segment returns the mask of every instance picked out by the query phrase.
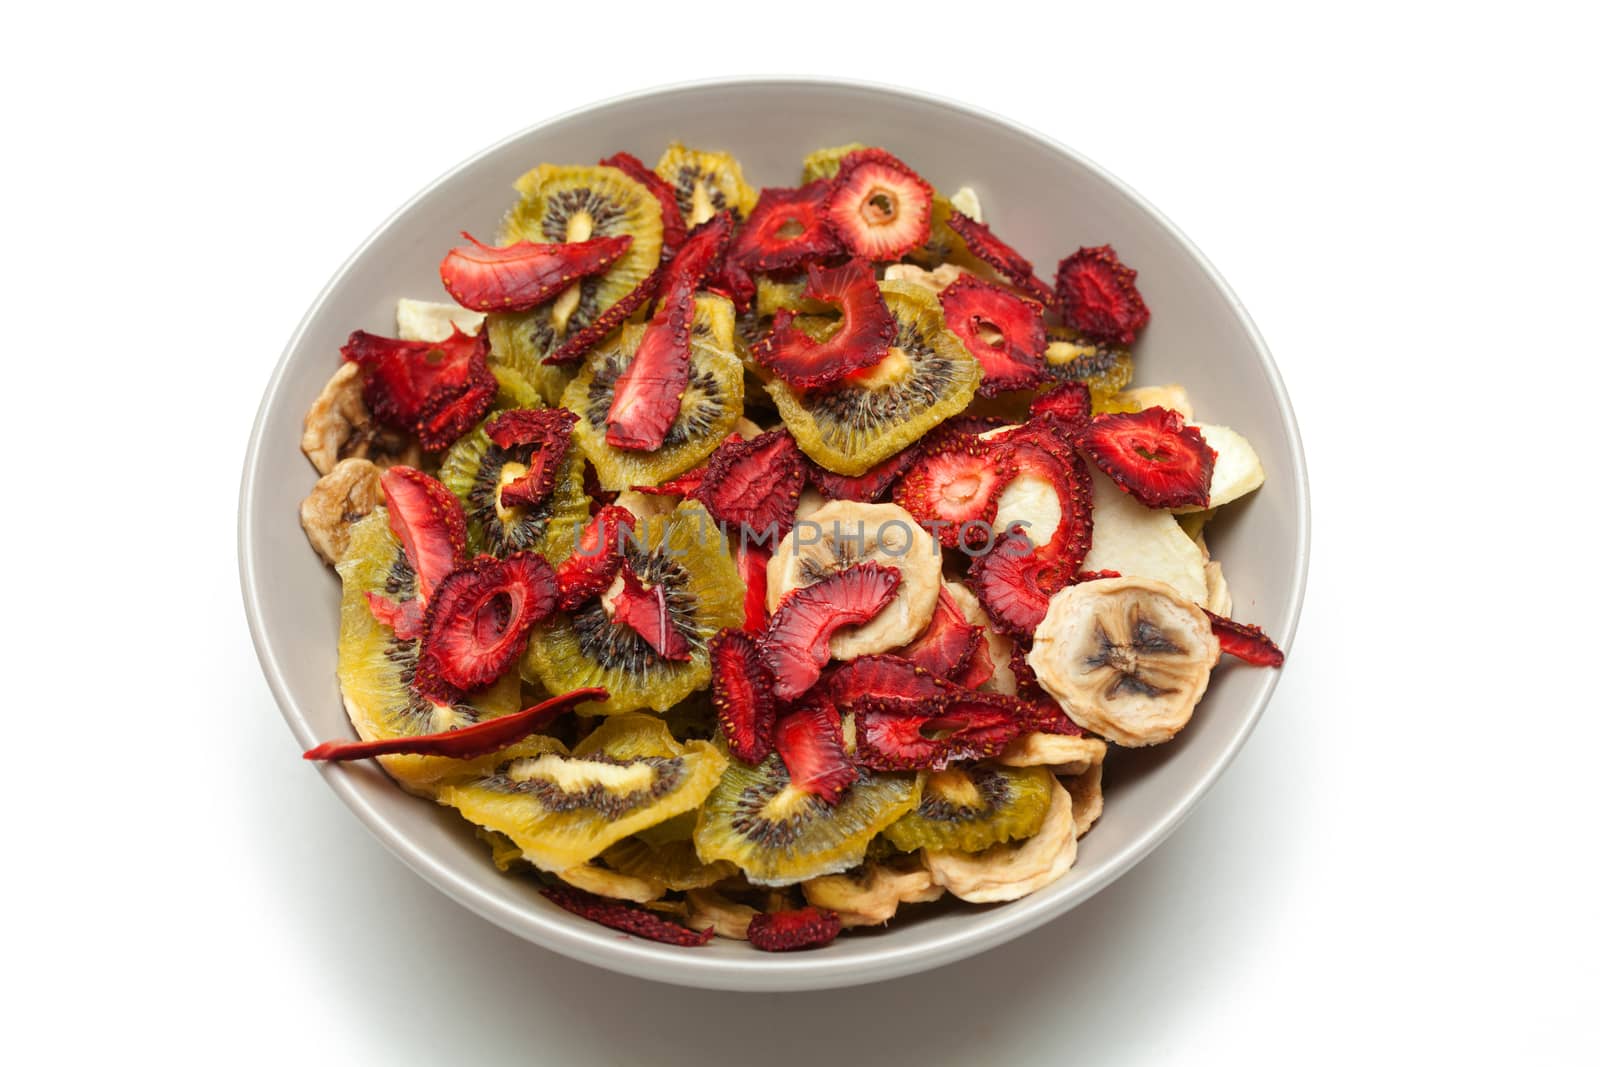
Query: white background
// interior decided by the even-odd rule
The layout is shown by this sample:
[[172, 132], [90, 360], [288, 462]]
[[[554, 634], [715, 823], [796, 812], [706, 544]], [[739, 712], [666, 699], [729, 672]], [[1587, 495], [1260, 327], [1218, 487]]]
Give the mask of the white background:
[[[545, 1062], [626, 1064], [1382, 1062], [1434, 1053], [1455, 1061], [1596, 1061], [1597, 1039], [1596, 696], [1596, 328], [1595, 26], [1577, 9], [1524, 3], [1497, 15], [1458, 5], [1142, 9], [1122, 2], [1029, 17], [1000, 5], [657, 4], [652, 10], [527, 2], [468, 13], [466, 5], [299, 5], [13, 9], [7, 16], [4, 88], [4, 381], [7, 757], [3, 1026], [9, 1061]], [[1074, 146], [1146, 194], [1203, 248], [1248, 306], [1276, 355], [1299, 412], [1313, 480], [1314, 556], [1304, 622], [1272, 708], [1234, 768], [1175, 837], [1112, 889], [1031, 937], [947, 970], [862, 989], [782, 997], [698, 993], [613, 976], [516, 941], [436, 894], [389, 856], [300, 761], [253, 660], [236, 585], [236, 481], [260, 389], [303, 309], [346, 255], [398, 204], [465, 156], [521, 127], [603, 96], [694, 76], [791, 72], [861, 77], [923, 88], [1000, 112]]]

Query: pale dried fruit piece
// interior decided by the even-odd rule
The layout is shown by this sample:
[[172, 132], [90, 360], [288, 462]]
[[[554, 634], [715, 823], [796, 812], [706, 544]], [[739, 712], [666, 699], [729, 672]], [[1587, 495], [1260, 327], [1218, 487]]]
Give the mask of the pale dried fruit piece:
[[1145, 578], [1125, 577], [1071, 585], [1054, 596], [1027, 659], [1041, 686], [1055, 698], [1075, 723], [1120, 745], [1135, 747], [1166, 742], [1186, 725], [1209, 683], [1210, 673], [1221, 651], [1205, 611], [1171, 586]]
[[300, 520], [308, 539], [321, 558], [329, 564], [337, 564], [348, 549], [354, 524], [384, 502], [379, 468], [367, 459], [349, 458], [341, 461], [319, 480], [300, 506]]
[[689, 890], [686, 895], [688, 906], [687, 925], [696, 929], [710, 927], [715, 930], [716, 936], [739, 940], [747, 940], [750, 921], [759, 913], [755, 908], [729, 899], [713, 888]]
[[326, 384], [306, 415], [300, 448], [320, 474], [328, 475], [341, 460], [352, 458], [370, 460], [381, 468], [396, 464], [415, 466], [421, 463], [421, 445], [409, 434], [379, 425], [364, 400], [360, 368], [345, 362]]
[[880, 863], [871, 862], [849, 872], [812, 879], [800, 884], [807, 902], [837, 914], [843, 928], [884, 924], [894, 917], [900, 904], [929, 902], [943, 895], [944, 889], [934, 885], [930, 874], [917, 857], [906, 857]]
[[1081, 838], [1099, 818], [1104, 809], [1103, 784], [1103, 763], [1097, 760], [1081, 772], [1067, 779], [1065, 786], [1072, 799], [1072, 810], [1075, 835]]
[[992, 903], [1014, 900], [1047, 886], [1065, 875], [1076, 859], [1076, 834], [1072, 811], [1072, 798], [1066, 789], [1052, 779], [1051, 800], [1043, 824], [1035, 835], [1022, 841], [999, 844], [977, 854], [954, 852], [924, 852], [924, 859], [934, 882], [947, 888], [954, 896], [971, 903]]
[[652, 902], [664, 895], [666, 888], [660, 881], [616, 872], [589, 862], [557, 873], [558, 877], [567, 884], [599, 896], [643, 904]]
[[1210, 560], [1204, 566], [1206, 585], [1206, 597], [1203, 606], [1212, 613], [1226, 617], [1232, 615], [1232, 599], [1230, 590], [1222, 571], [1220, 561]]
[[1096, 471], [1092, 475], [1094, 529], [1092, 542], [1081, 568], [1086, 571], [1114, 571], [1125, 577], [1136, 576], [1157, 580], [1173, 587], [1192, 601], [1205, 602], [1207, 597], [1203, 555], [1168, 511], [1148, 508], [1121, 491], [1110, 479]]
[[1259, 458], [1253, 448], [1243, 436], [1227, 426], [1198, 423], [1193, 425], [1216, 455], [1211, 476], [1208, 508], [1186, 507], [1175, 509], [1179, 513], [1192, 513], [1216, 508], [1236, 500], [1259, 488], [1264, 483], [1265, 473]]
[[1194, 409], [1192, 403], [1184, 386], [1175, 383], [1163, 386], [1148, 386], [1124, 389], [1118, 396], [1119, 400], [1134, 404], [1140, 410], [1152, 407], [1162, 407], [1178, 412], [1187, 423], [1194, 423]]
[[1101, 739], [1080, 735], [1035, 732], [1022, 735], [1011, 742], [998, 758], [999, 763], [1011, 767], [1048, 766], [1063, 774], [1063, 769], [1069, 769], [1075, 773], [1092, 764], [1103, 762], [1107, 749], [1106, 743]]
[[457, 329], [466, 334], [478, 334], [486, 317], [483, 312], [475, 311], [456, 305], [402, 298], [397, 301], [396, 310], [397, 338], [408, 341], [443, 342]]
[[941, 264], [930, 271], [911, 263], [890, 264], [885, 270], [884, 281], [912, 283], [921, 286], [935, 293], [939, 293], [962, 277], [971, 273], [959, 265], [949, 263]]

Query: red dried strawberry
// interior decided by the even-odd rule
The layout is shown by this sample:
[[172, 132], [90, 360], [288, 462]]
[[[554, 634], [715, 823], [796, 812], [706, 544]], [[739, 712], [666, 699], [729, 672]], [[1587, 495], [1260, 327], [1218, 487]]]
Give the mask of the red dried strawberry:
[[758, 637], [764, 633], [768, 623], [766, 607], [767, 569], [771, 556], [771, 550], [745, 541], [742, 537], [736, 551], [736, 564], [745, 585], [744, 608], [745, 617], [744, 626], [746, 632]]
[[1003, 534], [989, 552], [974, 559], [969, 571], [969, 582], [997, 629], [1011, 634], [1031, 634], [1043, 620], [1053, 591], [1046, 591], [1037, 580], [1041, 567], [1038, 550], [1032, 547], [1025, 535], [1014, 531]]
[[1078, 435], [1079, 446], [1119, 487], [1150, 508], [1205, 507], [1209, 501], [1209, 491], [1216, 455], [1197, 428], [1186, 425], [1181, 414], [1156, 405], [1138, 412], [1098, 415]]
[[343, 357], [363, 368], [363, 399], [379, 423], [418, 434], [424, 450], [441, 451], [479, 420], [492, 404], [498, 385], [487, 365], [488, 339], [486, 330], [475, 336], [457, 330], [444, 342], [408, 342], [359, 331], [353, 332], [341, 350]]
[[973, 254], [986, 263], [1005, 280], [1028, 296], [1046, 305], [1054, 305], [1054, 293], [1035, 273], [1031, 262], [1010, 246], [995, 236], [987, 226], [958, 211], [952, 210], [946, 223], [959, 235]]
[[695, 494], [717, 521], [731, 527], [737, 526], [773, 545], [793, 527], [798, 499], [806, 483], [806, 471], [801, 452], [786, 429], [770, 430], [750, 441], [724, 441], [710, 457], [707, 470]]
[[599, 161], [599, 165], [615, 167], [644, 186], [660, 204], [663, 230], [661, 254], [663, 258], [670, 258], [687, 237], [687, 226], [678, 205], [673, 187], [647, 167], [638, 158], [627, 152], [620, 152]]
[[377, 621], [389, 627], [400, 640], [414, 640], [422, 635], [425, 616], [425, 604], [420, 598], [412, 598], [398, 603], [370, 590], [366, 595], [370, 612]]
[[1030, 415], [1048, 415], [1059, 419], [1064, 426], [1072, 430], [1076, 430], [1087, 424], [1092, 415], [1092, 402], [1089, 388], [1083, 381], [1068, 381], [1036, 397], [1030, 406]]
[[529, 553], [519, 553], [503, 559], [483, 555], [460, 566], [442, 581], [429, 602], [417, 674], [418, 688], [436, 692], [435, 680], [461, 692], [470, 692], [493, 683], [524, 654], [531, 627], [555, 611], [559, 592], [554, 572], [543, 558]]
[[612, 621], [631, 627], [663, 660], [686, 661], [692, 656], [692, 649], [688, 638], [673, 622], [665, 600], [666, 590], [662, 585], [648, 587], [636, 577], [625, 562], [619, 571], [623, 584], [613, 603]]
[[836, 913], [813, 906], [807, 906], [799, 909], [770, 913], [758, 913], [751, 919], [747, 935], [751, 945], [761, 951], [776, 952], [806, 949], [824, 946], [832, 942], [840, 932], [843, 925]]
[[705, 945], [715, 934], [714, 926], [697, 932], [639, 906], [600, 896], [563, 884], [544, 887], [540, 892], [558, 906], [572, 913], [613, 929], [661, 943], [687, 947]]
[[533, 410], [515, 409], [501, 412], [485, 423], [485, 432], [492, 442], [503, 449], [532, 445], [526, 473], [500, 487], [499, 502], [505, 508], [534, 506], [544, 500], [554, 488], [562, 464], [570, 450], [572, 430], [578, 419], [577, 415], [562, 408]]
[[950, 678], [953, 683], [967, 689], [977, 689], [994, 677], [995, 665], [989, 650], [988, 642], [983, 635], [983, 627], [978, 627], [972, 655], [965, 666], [960, 668], [951, 674]]
[[577, 281], [606, 270], [626, 253], [634, 239], [629, 235], [602, 237], [576, 243], [537, 243], [524, 241], [505, 247], [486, 246], [465, 232], [461, 234], [470, 244], [449, 250], [440, 265], [440, 276], [447, 291], [462, 306], [484, 312], [515, 312], [529, 310], [555, 298]]
[[1138, 332], [1148, 324], [1150, 313], [1135, 283], [1137, 272], [1122, 264], [1111, 245], [1092, 248], [1083, 247], [1059, 263], [1055, 289], [1056, 305], [1066, 324], [1093, 339], [1124, 346], [1132, 345]]
[[1029, 705], [1015, 697], [994, 693], [966, 692], [952, 697], [941, 706], [894, 700], [869, 700], [856, 707], [855, 716], [858, 763], [876, 770], [941, 769], [955, 761], [994, 757], [1010, 742], [1030, 729], [1035, 716]]
[[927, 449], [895, 486], [894, 500], [935, 535], [944, 547], [956, 547], [963, 543], [981, 543], [989, 539], [1000, 491], [1017, 473], [1011, 451], [965, 434], [949, 434]]
[[601, 486], [597, 474], [592, 465], [585, 460], [583, 484], [585, 493], [590, 499], [589, 507], [591, 515], [595, 514], [604, 506], [614, 503], [619, 495], [618, 491], [610, 491]]
[[829, 638], [841, 626], [861, 624], [871, 619], [890, 602], [900, 582], [899, 570], [869, 561], [838, 572], [814, 584], [788, 592], [772, 616], [762, 642], [763, 659], [775, 677], [775, 691], [780, 700], [796, 700], [816, 682], [829, 658]]
[[941, 588], [932, 618], [924, 631], [916, 640], [899, 651], [899, 655], [939, 677], [953, 680], [966, 669], [983, 643], [982, 628], [969, 624], [954, 599], [946, 589]]
[[938, 294], [947, 326], [981, 364], [984, 377], [979, 390], [981, 396], [993, 396], [1003, 391], [1034, 387], [1047, 377], [1043, 356], [1048, 343], [1041, 305], [965, 273]]
[[776, 724], [775, 745], [795, 788], [815, 796], [829, 804], [836, 803], [858, 776], [853, 762], [845, 750], [839, 713], [830, 703], [821, 699], [814, 699], [786, 715]]
[[633, 289], [603, 311], [586, 326], [566, 339], [560, 347], [541, 362], [552, 365], [570, 363], [581, 359], [596, 345], [616, 329], [654, 296], [664, 274], [663, 268], [657, 268]]
[[921, 453], [920, 447], [914, 444], [857, 476], [841, 475], [809, 462], [807, 466], [808, 480], [830, 499], [874, 502], [882, 500], [889, 492], [896, 480], [915, 463]]
[[823, 210], [832, 186], [827, 180], [819, 180], [795, 189], [767, 188], [762, 191], [755, 207], [730, 248], [728, 256], [743, 271], [783, 271], [842, 252], [842, 246], [827, 225]]
[[611, 586], [620, 565], [622, 529], [634, 529], [635, 517], [625, 508], [614, 505], [604, 505], [581, 532], [573, 553], [558, 566], [555, 571], [559, 592], [559, 608], [564, 611], [572, 611]]
[[1279, 667], [1284, 663], [1284, 654], [1280, 647], [1256, 625], [1246, 624], [1218, 615], [1207, 610], [1213, 632], [1218, 638], [1222, 651], [1253, 665]]
[[438, 584], [466, 558], [466, 519], [459, 499], [440, 482], [413, 468], [399, 465], [387, 468], [381, 475], [389, 525], [416, 575], [418, 596], [425, 604]]
[[953, 685], [901, 656], [881, 654], [862, 656], [839, 666], [831, 673], [827, 683], [829, 697], [838, 708], [849, 710], [859, 704], [875, 699], [891, 699], [915, 703], [941, 703], [955, 693]]
[[663, 302], [686, 295], [691, 297], [707, 276], [717, 273], [733, 234], [734, 220], [732, 211], [722, 211], [696, 227], [666, 266], [661, 287], [661, 298]]
[[898, 158], [880, 149], [862, 149], [845, 156], [833, 181], [824, 209], [828, 224], [848, 252], [872, 260], [895, 260], [927, 242], [930, 234], [933, 188]]
[[824, 269], [809, 265], [807, 296], [840, 306], [844, 318], [834, 334], [822, 343], [814, 340], [793, 325], [794, 314], [785, 308], [776, 314], [771, 332], [751, 350], [757, 360], [791, 385], [806, 389], [830, 383], [858, 370], [882, 361], [897, 333], [897, 324], [882, 298], [871, 263], [855, 258], [836, 268]]
[[774, 744], [777, 708], [772, 689], [773, 679], [761, 659], [755, 641], [743, 630], [725, 629], [713, 637], [709, 647], [713, 705], [730, 750], [736, 757], [750, 764], [759, 764], [771, 753]]
[[714, 274], [706, 278], [703, 284], [707, 290], [725, 297], [733, 303], [737, 312], [742, 315], [749, 311], [756, 292], [756, 282], [737, 263], [726, 257], [719, 270]]
[[434, 733], [355, 742], [324, 742], [302, 753], [305, 760], [342, 762], [392, 754], [428, 755], [459, 759], [475, 759], [498, 751], [533, 733], [547, 728], [564, 712], [587, 700], [604, 701], [610, 697], [608, 691], [600, 687], [585, 687], [551, 699], [525, 709], [467, 726]]

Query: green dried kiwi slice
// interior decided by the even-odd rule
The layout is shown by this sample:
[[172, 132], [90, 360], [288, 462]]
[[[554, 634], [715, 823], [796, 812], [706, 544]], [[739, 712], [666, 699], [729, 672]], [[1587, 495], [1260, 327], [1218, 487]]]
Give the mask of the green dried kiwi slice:
[[494, 410], [527, 409], [537, 409], [546, 407], [547, 403], [536, 387], [519, 372], [506, 365], [491, 365], [490, 369], [498, 384]]
[[539, 505], [505, 508], [500, 501], [500, 488], [525, 473], [533, 445], [521, 445], [506, 450], [490, 441], [482, 424], [449, 448], [442, 461], [439, 478], [460, 499], [467, 518], [469, 547], [475, 553], [486, 553], [504, 558], [517, 551], [533, 551], [556, 565], [570, 556], [579, 533], [589, 520], [588, 500], [583, 487], [583, 457], [577, 448], [570, 448], [561, 466], [552, 492]]
[[667, 889], [678, 891], [708, 887], [736, 875], [739, 870], [729, 861], [701, 862], [691, 839], [683, 839], [658, 845], [651, 845], [638, 836], [622, 840], [601, 854], [601, 859], [609, 868], [620, 873], [662, 883]]
[[655, 166], [655, 173], [673, 188], [678, 206], [687, 225], [692, 229], [725, 209], [734, 209], [741, 218], [748, 217], [760, 194], [745, 181], [739, 161], [729, 153], [697, 150], [673, 141]]
[[861, 142], [852, 142], [842, 145], [820, 148], [806, 155], [802, 162], [802, 171], [801, 184], [807, 184], [813, 181], [833, 178], [840, 168], [843, 158], [852, 152], [869, 147]]
[[805, 276], [781, 278], [766, 274], [760, 274], [755, 277], [756, 290], [755, 305], [757, 315], [763, 319], [770, 318], [780, 310], [786, 310], [805, 315], [826, 315], [835, 313], [837, 309], [828, 304], [805, 295], [809, 282]]
[[677, 743], [659, 720], [650, 715], [627, 715], [610, 719], [567, 754], [549, 746], [559, 744], [546, 737], [543, 752], [516, 747], [480, 761], [439, 787], [438, 802], [455, 808], [473, 824], [506, 836], [528, 862], [543, 870], [557, 872], [588, 862], [628, 835], [697, 808], [720, 778], [728, 759], [708, 741]]
[[1051, 797], [1051, 773], [1044, 767], [1012, 768], [980, 764], [947, 768], [927, 775], [917, 807], [886, 829], [885, 836], [895, 847], [908, 852], [923, 848], [939, 851], [979, 852], [993, 844], [1033, 836], [1042, 825]]
[[662, 236], [661, 205], [644, 186], [616, 168], [545, 165], [525, 173], [515, 184], [522, 197], [505, 218], [499, 235], [501, 244], [529, 241], [540, 243], [580, 241], [603, 236], [631, 235], [633, 242], [626, 254], [604, 273], [581, 280], [551, 302], [525, 312], [489, 315], [490, 362], [511, 366], [539, 391], [547, 403], [556, 404], [570, 371], [541, 364], [543, 359], [615, 302], [632, 291], [659, 264]]
[[954, 207], [945, 196], [934, 194], [930, 210], [930, 236], [924, 244], [906, 255], [908, 260], [929, 270], [943, 263], [951, 263], [990, 279], [996, 279], [990, 267], [971, 253], [965, 242], [947, 223]]
[[738, 340], [737, 316], [733, 303], [726, 298], [712, 294], [701, 294], [695, 297], [695, 305], [691, 328], [694, 336], [706, 344], [726, 353], [734, 353]]
[[[375, 592], [398, 603], [416, 596], [416, 578], [402, 548], [389, 528], [386, 508], [378, 507], [352, 527], [350, 547], [337, 566], [342, 585], [337, 674], [346, 711], [358, 735], [365, 741], [432, 733], [467, 725], [519, 710], [520, 687], [515, 672], [463, 702], [447, 705], [419, 696], [411, 687], [421, 647], [419, 640], [401, 640], [373, 616], [366, 595]], [[413, 755], [386, 755], [378, 758], [386, 771], [408, 790], [425, 795], [458, 761], [445, 758]]]
[[787, 885], [849, 869], [861, 863], [873, 838], [916, 806], [921, 793], [918, 775], [864, 771], [833, 806], [792, 786], [781, 756], [774, 752], [757, 767], [733, 759], [700, 811], [693, 839], [702, 862], [731, 861], [743, 871], [747, 880], [758, 885]]
[[712, 342], [717, 330], [709, 312], [704, 335], [696, 326], [691, 339], [690, 381], [680, 401], [680, 409], [660, 448], [649, 452], [615, 448], [606, 441], [606, 421], [618, 379], [632, 360], [646, 329], [642, 326], [626, 326], [591, 352], [561, 399], [561, 404], [579, 416], [573, 438], [594, 467], [603, 488], [620, 492], [636, 485], [656, 485], [702, 463], [735, 426], [744, 408], [744, 372], [732, 350]]
[[579, 705], [579, 714], [614, 715], [645, 708], [663, 712], [710, 683], [708, 642], [721, 628], [743, 625], [743, 584], [720, 530], [701, 503], [687, 500], [666, 517], [639, 521], [633, 536], [619, 540], [625, 564], [646, 587], [665, 587], [664, 600], [673, 625], [687, 638], [691, 650], [689, 660], [663, 659], [633, 628], [610, 619], [604, 595], [568, 614], [558, 614], [535, 628], [521, 669], [551, 692], [563, 693], [586, 686], [603, 686], [611, 693], [608, 702]]
[[766, 387], [781, 416], [803, 451], [818, 464], [836, 473], [856, 476], [911, 444], [940, 423], [964, 410], [975, 394], [982, 376], [980, 365], [955, 335], [946, 330], [937, 294], [911, 283], [885, 282], [879, 286], [899, 328], [888, 355], [869, 372], [817, 389], [800, 391], [775, 378]]
[[1131, 353], [1126, 349], [1094, 341], [1065, 326], [1048, 327], [1048, 343], [1044, 356], [1046, 370], [1054, 381], [1083, 381], [1089, 388], [1094, 412], [1137, 410], [1137, 405], [1130, 405], [1115, 398], [1132, 380], [1134, 367]]

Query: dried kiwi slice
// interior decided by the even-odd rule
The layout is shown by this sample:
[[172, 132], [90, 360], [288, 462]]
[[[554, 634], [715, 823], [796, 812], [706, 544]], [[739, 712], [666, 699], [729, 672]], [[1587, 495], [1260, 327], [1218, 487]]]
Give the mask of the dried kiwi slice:
[[691, 839], [685, 839], [654, 845], [637, 836], [621, 841], [607, 849], [600, 857], [608, 867], [620, 873], [657, 882], [674, 891], [705, 888], [737, 875], [738, 869], [729, 861], [701, 862]]
[[506, 410], [520, 408], [538, 409], [548, 405], [536, 386], [519, 372], [506, 365], [495, 365], [489, 368], [499, 384], [494, 406], [494, 410]]
[[1068, 327], [1055, 326], [1048, 328], [1049, 343], [1044, 354], [1046, 372], [1056, 381], [1082, 381], [1089, 387], [1094, 413], [1127, 410], [1129, 406], [1114, 399], [1118, 393], [1127, 387], [1133, 376], [1133, 360], [1129, 350], [1089, 339]]
[[661, 721], [650, 715], [624, 715], [609, 720], [566, 755], [552, 738], [532, 739], [544, 750], [530, 753], [524, 744], [472, 765], [464, 773], [441, 786], [437, 798], [479, 826], [506, 836], [535, 867], [558, 872], [590, 861], [622, 838], [698, 807], [720, 778], [728, 759], [710, 743], [698, 740], [679, 745]]
[[950, 263], [988, 278], [995, 278], [992, 269], [971, 253], [965, 242], [949, 225], [948, 221], [954, 207], [945, 196], [934, 194], [930, 211], [930, 236], [922, 246], [911, 251], [906, 257], [909, 261], [929, 269], [944, 263]]
[[555, 166], [546, 164], [525, 173], [515, 184], [522, 198], [511, 210], [501, 228], [500, 243], [582, 241], [593, 237], [631, 235], [634, 240], [627, 253], [606, 272], [580, 281], [552, 302], [523, 313], [489, 315], [487, 325], [491, 343], [490, 362], [512, 367], [540, 392], [547, 403], [557, 403], [571, 371], [541, 364], [565, 339], [635, 288], [659, 264], [662, 230], [660, 203], [644, 186], [614, 167]]
[[558, 615], [535, 628], [523, 666], [524, 674], [539, 681], [548, 691], [562, 693], [590, 685], [604, 686], [611, 696], [604, 704], [579, 706], [580, 714], [617, 714], [647, 707], [662, 712], [710, 682], [708, 642], [721, 628], [743, 624], [743, 584], [720, 531], [701, 503], [685, 502], [667, 516], [638, 523], [637, 538], [622, 538], [623, 562], [639, 580], [652, 587], [663, 586], [671, 624], [687, 638], [691, 652], [689, 660], [664, 659], [632, 628], [610, 618], [604, 596], [567, 615]]
[[763, 274], [755, 277], [756, 288], [755, 305], [757, 317], [770, 318], [780, 310], [788, 310], [805, 315], [827, 315], [838, 311], [834, 306], [807, 296], [808, 281], [805, 276], [781, 278]]
[[957, 337], [946, 329], [937, 294], [913, 283], [887, 282], [880, 284], [886, 304], [897, 321], [897, 335], [888, 355], [878, 365], [841, 382], [804, 392], [775, 379], [766, 386], [786, 424], [807, 456], [833, 472], [854, 477], [917, 440], [934, 427], [964, 409], [974, 396], [982, 377], [981, 367]]
[[589, 520], [588, 501], [583, 485], [583, 458], [577, 449], [570, 449], [559, 470], [553, 492], [540, 503], [530, 507], [504, 508], [500, 498], [500, 487], [526, 472], [531, 444], [504, 449], [490, 441], [482, 425], [452, 445], [441, 464], [440, 480], [460, 499], [468, 521], [469, 548], [501, 557], [520, 551], [538, 552], [555, 565], [570, 556], [579, 533]]
[[[401, 640], [373, 617], [366, 594], [375, 592], [396, 602], [411, 599], [416, 593], [416, 575], [390, 528], [386, 509], [380, 506], [353, 526], [349, 547], [337, 567], [343, 585], [337, 672], [347, 714], [361, 739], [372, 740], [439, 732], [516, 711], [522, 705], [515, 672], [465, 702], [445, 706], [417, 694], [411, 685], [420, 651], [419, 640]], [[407, 789], [426, 795], [459, 761], [430, 756], [392, 755], [379, 757], [385, 769]]]
[[837, 173], [844, 157], [852, 152], [868, 147], [860, 142], [852, 142], [842, 145], [820, 148], [807, 155], [802, 162], [802, 173], [801, 184], [807, 184], [816, 180], [833, 178]]
[[917, 807], [885, 830], [885, 837], [896, 847], [907, 852], [923, 848], [939, 851], [977, 852], [999, 842], [1032, 836], [1042, 825], [1051, 797], [1051, 773], [1045, 767], [1011, 768], [979, 764], [936, 771], [927, 775]]
[[741, 218], [748, 217], [760, 194], [745, 181], [739, 162], [729, 153], [696, 150], [673, 141], [655, 166], [655, 173], [673, 187], [678, 205], [686, 223], [692, 229], [724, 209], [733, 208]]

